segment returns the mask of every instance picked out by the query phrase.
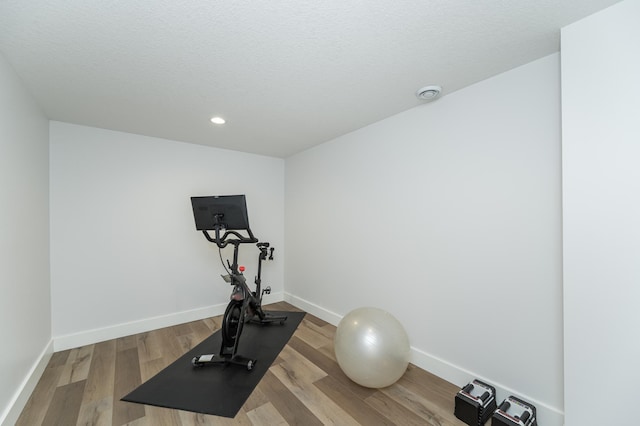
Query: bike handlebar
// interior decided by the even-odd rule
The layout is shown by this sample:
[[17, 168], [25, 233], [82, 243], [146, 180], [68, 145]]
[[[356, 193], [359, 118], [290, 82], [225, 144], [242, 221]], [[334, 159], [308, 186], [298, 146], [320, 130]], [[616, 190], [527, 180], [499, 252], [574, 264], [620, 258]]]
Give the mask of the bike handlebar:
[[[208, 241], [216, 244], [219, 248], [223, 248], [230, 244], [235, 245], [245, 243], [256, 243], [259, 241], [252, 233], [250, 229], [245, 229], [249, 235], [249, 237], [244, 236], [238, 232], [230, 230], [226, 230], [220, 238], [220, 229], [216, 227], [215, 232], [215, 238], [212, 238], [209, 234], [207, 230], [202, 231]], [[237, 237], [237, 239], [232, 239], [228, 237]]]

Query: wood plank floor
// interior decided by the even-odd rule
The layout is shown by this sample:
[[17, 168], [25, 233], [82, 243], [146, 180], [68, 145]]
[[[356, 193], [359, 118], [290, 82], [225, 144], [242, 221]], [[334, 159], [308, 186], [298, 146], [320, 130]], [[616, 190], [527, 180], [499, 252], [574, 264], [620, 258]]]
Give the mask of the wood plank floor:
[[[134, 426], [181, 425], [370, 425], [421, 425], [444, 426], [465, 425], [453, 416], [454, 400], [457, 387], [411, 364], [406, 373], [395, 385], [379, 390], [364, 388], [350, 381], [339, 368], [333, 350], [333, 338], [336, 328], [308, 313], [291, 339], [234, 419], [124, 402], [120, 398], [153, 376], [221, 327], [221, 317], [215, 317], [54, 353], [38, 384], [20, 416], [17, 425], [130, 425]], [[299, 310], [284, 301], [265, 307], [274, 310]]]

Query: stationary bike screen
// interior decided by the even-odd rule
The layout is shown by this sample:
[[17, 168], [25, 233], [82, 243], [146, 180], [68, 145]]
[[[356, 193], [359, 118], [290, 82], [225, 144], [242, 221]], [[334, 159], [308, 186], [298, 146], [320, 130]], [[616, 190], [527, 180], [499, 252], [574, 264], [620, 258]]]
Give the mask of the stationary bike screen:
[[230, 230], [248, 230], [249, 226], [245, 195], [222, 195], [215, 196], [191, 197], [191, 201], [197, 230], [201, 231], [206, 230], [215, 230], [216, 226], [223, 229]]

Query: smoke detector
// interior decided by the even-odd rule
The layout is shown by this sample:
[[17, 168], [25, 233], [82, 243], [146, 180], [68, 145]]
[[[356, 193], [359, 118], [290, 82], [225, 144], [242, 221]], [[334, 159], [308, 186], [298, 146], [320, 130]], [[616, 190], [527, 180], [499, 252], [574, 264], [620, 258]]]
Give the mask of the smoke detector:
[[419, 89], [416, 93], [416, 97], [421, 100], [427, 101], [431, 101], [436, 99], [440, 94], [442, 89], [441, 86], [435, 85], [430, 85]]

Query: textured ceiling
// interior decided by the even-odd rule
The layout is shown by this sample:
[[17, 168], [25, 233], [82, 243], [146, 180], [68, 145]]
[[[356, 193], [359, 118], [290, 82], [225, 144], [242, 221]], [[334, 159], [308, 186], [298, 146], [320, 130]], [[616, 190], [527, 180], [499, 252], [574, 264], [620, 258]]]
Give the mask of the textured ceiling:
[[[429, 83], [443, 85], [443, 96], [488, 77], [560, 50], [560, 28], [617, 2], [613, 0], [319, 0], [259, 1], [161, 0], [0, 0], [0, 50], [23, 80], [50, 119], [279, 157], [287, 156], [420, 104], [413, 92]], [[214, 114], [227, 118], [226, 126], [214, 126], [208, 121]]]

